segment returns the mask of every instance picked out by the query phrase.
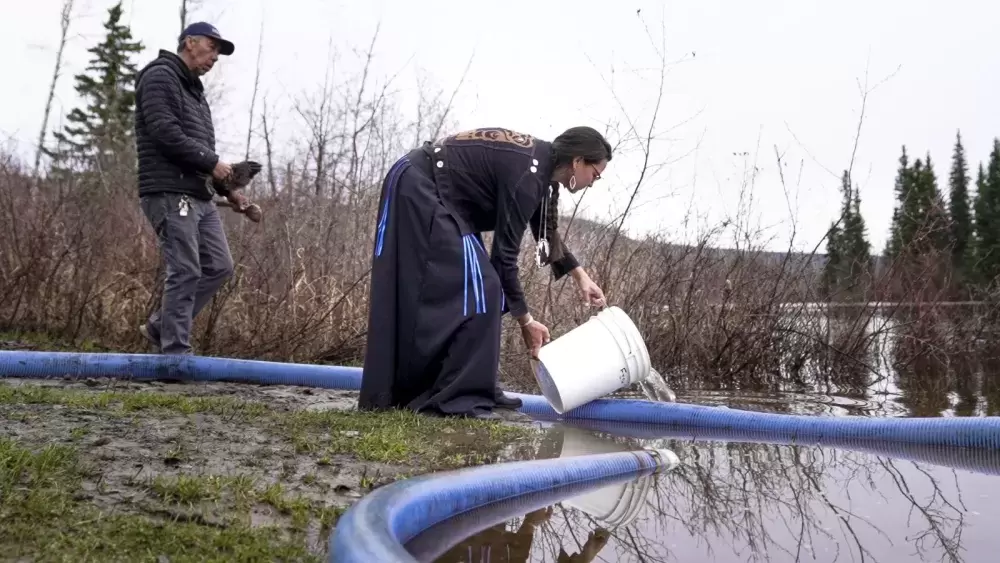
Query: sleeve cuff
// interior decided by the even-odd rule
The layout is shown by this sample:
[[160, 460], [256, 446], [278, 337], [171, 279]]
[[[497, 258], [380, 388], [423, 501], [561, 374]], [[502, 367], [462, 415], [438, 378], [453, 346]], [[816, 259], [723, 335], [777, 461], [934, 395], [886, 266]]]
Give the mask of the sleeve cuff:
[[551, 269], [556, 280], [560, 279], [579, 266], [579, 263], [573, 254], [567, 250], [566, 250], [560, 259], [551, 263]]
[[508, 299], [506, 304], [512, 316], [516, 318], [524, 315], [528, 313], [527, 303], [523, 301], [519, 301], [513, 302]]

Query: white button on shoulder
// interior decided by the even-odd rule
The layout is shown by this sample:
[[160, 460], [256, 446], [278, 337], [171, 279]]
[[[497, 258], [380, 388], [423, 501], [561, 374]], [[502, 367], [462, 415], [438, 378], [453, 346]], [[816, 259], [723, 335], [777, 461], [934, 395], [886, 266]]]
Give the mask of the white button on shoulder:
[[443, 161], [437, 161], [437, 167], [440, 168], [444, 166], [444, 165]]
[[539, 163], [537, 159], [533, 159], [532, 161], [533, 165], [537, 166]]
[[532, 166], [531, 165], [530, 170], [532, 173], [536, 173], [537, 172], [537, 168], [536, 166]]

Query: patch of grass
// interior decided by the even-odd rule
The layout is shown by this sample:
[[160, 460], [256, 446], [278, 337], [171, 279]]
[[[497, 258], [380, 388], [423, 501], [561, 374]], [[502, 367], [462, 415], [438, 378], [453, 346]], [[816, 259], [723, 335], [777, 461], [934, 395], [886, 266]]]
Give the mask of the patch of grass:
[[[0, 552], [11, 559], [102, 561], [168, 561], [317, 560], [316, 529], [322, 542], [345, 508], [327, 503], [347, 491], [365, 492], [392, 481], [428, 471], [485, 463], [509, 455], [508, 449], [527, 443], [536, 430], [497, 422], [431, 418], [408, 412], [300, 411], [232, 397], [188, 396], [173, 392], [0, 383], [0, 409], [9, 422], [25, 416], [21, 442], [0, 438]], [[266, 439], [238, 450], [241, 457], [213, 466], [239, 466], [243, 474], [184, 473], [163, 472], [145, 477], [121, 475], [145, 464], [179, 469], [182, 461], [212, 466], [214, 452], [203, 451], [200, 431], [229, 436], [233, 427], [241, 430], [231, 435], [264, 434]], [[157, 426], [157, 418], [171, 419], [170, 432], [139, 455], [124, 456], [120, 446], [94, 450], [114, 440], [130, 442], [131, 430], [111, 440], [106, 431]], [[51, 417], [69, 417], [56, 434], [34, 431]], [[36, 449], [37, 444], [61, 439], [59, 444]], [[339, 497], [342, 504], [352, 502], [349, 495]]]
[[174, 393], [117, 390], [91, 391], [34, 385], [0, 385], [0, 404], [24, 404], [59, 405], [75, 408], [98, 410], [124, 414], [145, 410], [163, 411], [184, 414], [204, 413], [230, 417], [252, 418], [262, 416], [270, 412], [269, 408], [262, 403], [237, 399], [229, 397], [191, 397]]
[[531, 429], [491, 421], [433, 418], [406, 411], [396, 411], [379, 413], [359, 411], [300, 411], [289, 416], [280, 423], [298, 445], [309, 451], [324, 451], [329, 455], [352, 455], [363, 461], [401, 465], [409, 465], [424, 469], [442, 469], [495, 461], [509, 444], [523, 440], [534, 433]]
[[0, 331], [0, 349], [20, 349], [52, 351], [87, 352], [107, 352], [108, 348], [94, 341], [85, 339], [74, 342], [67, 339], [59, 338], [43, 332], [23, 331]]
[[271, 429], [289, 440], [297, 454], [317, 455], [321, 464], [330, 464], [332, 455], [350, 455], [362, 461], [400, 465], [413, 465], [424, 469], [457, 467], [496, 461], [507, 445], [523, 440], [533, 434], [532, 430], [499, 422], [428, 417], [407, 411], [376, 412], [356, 411], [288, 411], [274, 409], [263, 403], [228, 397], [190, 397], [174, 393], [121, 390], [92, 391], [32, 385], [0, 386], [0, 404], [41, 404], [100, 410], [110, 413], [122, 414], [148, 410], [184, 414], [204, 413], [250, 421]]
[[[80, 465], [77, 451], [71, 447], [51, 445], [36, 452], [8, 438], [0, 438], [0, 552], [13, 559], [24, 557], [39, 561], [156, 561], [161, 555], [172, 561], [290, 560], [321, 561], [319, 557], [309, 554], [300, 538], [285, 538], [278, 528], [253, 528], [245, 524], [220, 527], [182, 520], [161, 520], [138, 514], [103, 514], [95, 508], [76, 500], [87, 471]], [[220, 480], [204, 482], [188, 478], [179, 485], [160, 484], [160, 490], [173, 500], [203, 500], [210, 497]], [[316, 515], [323, 521], [332, 524], [338, 514], [330, 509]], [[226, 483], [239, 490], [239, 480]]]
[[303, 532], [311, 521], [318, 521], [322, 533], [327, 533], [346, 508], [338, 506], [329, 506], [301, 495], [287, 494], [284, 484], [277, 482], [267, 485], [260, 484], [260, 478], [249, 474], [241, 474], [233, 476], [207, 475], [181, 475], [172, 477], [156, 476], [149, 487], [155, 496], [166, 503], [191, 510], [196, 513], [203, 509], [217, 511], [221, 509], [227, 514], [234, 514], [229, 523], [250, 525], [247, 513], [254, 504], [269, 505], [280, 514], [291, 518], [292, 527]]

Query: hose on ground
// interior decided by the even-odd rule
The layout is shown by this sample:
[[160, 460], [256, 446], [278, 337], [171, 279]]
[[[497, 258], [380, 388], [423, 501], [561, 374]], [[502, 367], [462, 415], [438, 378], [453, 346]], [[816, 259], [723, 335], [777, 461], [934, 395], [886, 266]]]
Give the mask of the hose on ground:
[[[542, 395], [509, 393], [523, 401], [521, 412], [538, 417], [607, 421], [636, 424], [767, 433], [791, 433], [801, 442], [829, 439], [873, 439], [902, 443], [1000, 450], [1000, 417], [918, 418], [871, 418], [854, 416], [830, 417], [769, 413], [687, 404], [625, 399], [598, 399], [561, 415], [557, 415]], [[199, 356], [16, 351], [2, 351], [0, 355], [0, 377], [44, 378], [61, 377], [116, 377], [142, 380], [157, 379], [174, 379], [204, 381], [228, 381], [259, 384], [277, 384], [335, 389], [358, 390], [361, 382], [362, 368], [227, 359]]]

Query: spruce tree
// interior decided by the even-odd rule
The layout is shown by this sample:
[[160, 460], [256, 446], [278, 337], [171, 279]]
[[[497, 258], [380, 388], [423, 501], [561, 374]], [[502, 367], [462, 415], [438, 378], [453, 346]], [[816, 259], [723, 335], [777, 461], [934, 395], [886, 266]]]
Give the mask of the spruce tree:
[[967, 271], [968, 255], [970, 248], [970, 239], [972, 235], [972, 221], [968, 186], [969, 180], [967, 170], [967, 163], [959, 131], [956, 136], [952, 166], [949, 181], [949, 209], [951, 221], [952, 257], [954, 266], [959, 273], [964, 275]]
[[117, 164], [134, 164], [134, 112], [135, 98], [134, 87], [138, 68], [131, 59], [133, 55], [141, 52], [144, 48], [141, 42], [133, 40], [129, 27], [120, 23], [123, 13], [122, 5], [120, 1], [108, 10], [108, 16], [104, 24], [106, 32], [104, 40], [87, 51], [93, 56], [85, 72], [75, 76], [75, 90], [85, 102], [85, 106], [73, 109], [66, 118], [69, 123], [63, 131], [54, 134], [60, 148], [48, 153], [59, 163], [73, 162], [85, 170], [102, 172]]
[[919, 246], [921, 254], [946, 251], [950, 254], [951, 246], [950, 217], [942, 194], [939, 188], [931, 157], [927, 153], [924, 163], [915, 178], [915, 188], [918, 194], [918, 207], [919, 211], [917, 226], [920, 232], [920, 242]]
[[972, 219], [972, 230], [969, 243], [968, 277], [970, 277], [974, 285], [979, 285], [981, 281], [979, 273], [979, 262], [980, 249], [982, 242], [979, 237], [980, 223], [984, 220], [981, 199], [982, 194], [986, 191], [986, 174], [983, 164], [980, 162], [977, 169], [977, 176], [975, 181], [976, 191], [971, 197]]
[[833, 222], [830, 227], [827, 234], [827, 239], [826, 260], [822, 275], [822, 286], [823, 294], [829, 297], [838, 291], [839, 287], [839, 275], [842, 265], [841, 253], [840, 249], [841, 231], [837, 223]]
[[978, 188], [974, 203], [975, 225], [975, 272], [977, 280], [982, 286], [989, 286], [994, 278], [1000, 273], [1000, 139], [995, 139], [985, 172], [980, 165], [980, 176], [977, 180]]
[[[843, 250], [847, 258], [848, 268], [846, 274], [853, 285], [866, 281], [871, 272], [871, 246], [867, 238], [868, 233], [864, 219], [860, 211], [860, 194], [859, 189], [855, 187], [850, 205], [850, 212], [845, 221], [842, 243]], [[845, 182], [849, 181], [845, 171]]]
[[890, 257], [897, 257], [902, 253], [906, 245], [912, 238], [913, 233], [914, 201], [910, 196], [912, 191], [912, 174], [905, 146], [903, 146], [895, 181], [894, 192], [896, 200], [892, 218], [890, 235], [885, 254]]
[[[867, 236], [865, 224], [860, 212], [860, 195], [856, 188], [852, 190], [849, 173], [845, 169], [842, 179], [842, 204], [839, 225], [835, 222], [830, 228], [827, 246], [827, 261], [824, 267], [823, 278], [824, 290], [828, 293], [840, 292], [855, 289], [863, 285], [871, 271], [871, 249]], [[850, 291], [852, 295], [856, 292]]]

